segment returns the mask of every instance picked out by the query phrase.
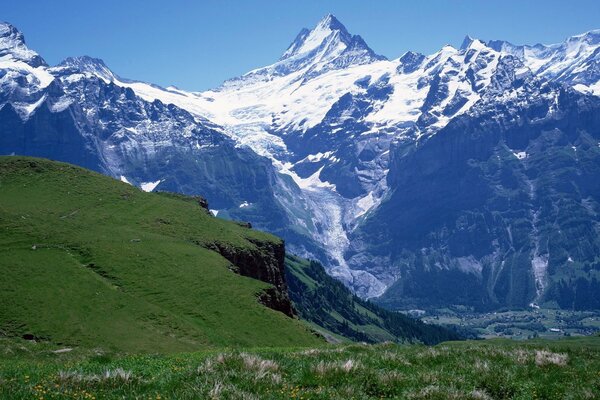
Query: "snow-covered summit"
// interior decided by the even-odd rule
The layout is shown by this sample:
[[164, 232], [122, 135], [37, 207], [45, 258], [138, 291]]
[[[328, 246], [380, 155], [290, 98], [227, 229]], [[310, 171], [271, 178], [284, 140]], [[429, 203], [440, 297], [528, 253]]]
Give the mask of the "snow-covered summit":
[[343, 69], [351, 66], [362, 65], [386, 59], [385, 57], [375, 53], [360, 36], [350, 34], [343, 24], [331, 14], [327, 14], [312, 30], [303, 28], [292, 43], [277, 62], [271, 65], [253, 70], [242, 76], [226, 82], [223, 87], [237, 86], [254, 81], [266, 81], [278, 76], [286, 76], [297, 73], [296, 80], [305, 81], [329, 71]]
[[10, 102], [21, 118], [27, 119], [31, 112], [41, 105], [45, 99], [43, 91], [53, 82], [54, 78], [47, 70], [47, 64], [40, 55], [26, 46], [24, 36], [17, 28], [10, 24], [0, 22], [0, 90], [2, 100]]
[[102, 79], [107, 82], [115, 80], [116, 78], [115, 74], [110, 70], [103, 60], [87, 56], [80, 56], [78, 57], [68, 57], [55, 67], [53, 69], [54, 73], [71, 74], [82, 74], [87, 77], [94, 76]]
[[593, 30], [582, 34], [572, 36], [560, 43], [546, 45], [540, 44], [532, 45], [515, 45], [509, 42], [500, 40], [487, 41], [486, 45], [503, 54], [509, 54], [521, 59], [530, 70], [541, 77], [570, 85], [583, 92], [600, 95], [600, 85], [598, 81], [600, 74], [600, 30]]
[[473, 39], [470, 35], [466, 35], [461, 45], [460, 50], [476, 49], [474, 48], [480, 49], [487, 46], [484, 42], [478, 39], [474, 38]]
[[5, 22], [0, 22], [0, 61], [21, 61], [26, 63], [32, 67], [46, 66], [47, 64], [40, 55], [26, 46], [24, 36], [17, 28], [10, 24]]
[[322, 18], [313, 30], [309, 30], [304, 28], [285, 52], [280, 59], [280, 61], [296, 57], [305, 56], [311, 53], [323, 49], [322, 53], [329, 57], [337, 55], [347, 49], [351, 49], [357, 53], [363, 53], [369, 59], [384, 59], [385, 57], [377, 55], [373, 52], [359, 35], [353, 35], [349, 33], [344, 25], [331, 13]]

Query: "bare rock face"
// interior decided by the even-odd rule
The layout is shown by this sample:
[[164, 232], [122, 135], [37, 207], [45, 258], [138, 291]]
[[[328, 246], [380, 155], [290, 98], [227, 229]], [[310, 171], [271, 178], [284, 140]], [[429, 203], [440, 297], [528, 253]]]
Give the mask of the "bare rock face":
[[447, 304], [462, 304], [485, 310], [506, 306], [521, 307], [552, 300], [566, 308], [591, 309], [599, 304], [596, 256], [600, 248], [597, 211], [600, 203], [600, 186], [597, 178], [600, 173], [600, 101], [595, 96], [584, 96], [570, 89], [547, 85], [544, 92], [527, 102], [518, 97], [499, 110], [496, 102], [475, 106], [472, 112], [454, 120], [436, 134], [408, 153], [394, 148], [388, 180], [392, 195], [353, 233], [349, 255], [377, 277], [379, 265], [367, 260], [379, 260], [397, 273], [397, 279], [377, 301], [392, 308], [438, 307]]
[[207, 211], [209, 211], [209, 205], [207, 199], [204, 199], [206, 198], [200, 196], [196, 196], [196, 200], [199, 206]]
[[265, 290], [259, 294], [259, 301], [270, 308], [281, 312], [291, 317], [295, 315], [294, 310], [288, 295], [287, 285], [285, 277], [285, 246], [283, 241], [253, 241], [255, 248], [241, 248], [217, 242], [206, 245], [205, 246], [220, 253], [225, 258], [233, 264], [232, 270], [241, 275], [260, 280], [274, 286]]

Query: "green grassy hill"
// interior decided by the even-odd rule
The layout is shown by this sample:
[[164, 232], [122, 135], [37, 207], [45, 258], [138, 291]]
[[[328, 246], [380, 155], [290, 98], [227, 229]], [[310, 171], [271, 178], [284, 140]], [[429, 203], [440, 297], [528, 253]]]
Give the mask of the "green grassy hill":
[[[175, 352], [214, 346], [274, 346], [313, 345], [320, 342], [302, 323], [259, 303], [257, 296], [273, 286], [232, 272], [257, 264], [249, 261], [273, 258], [273, 249], [283, 248], [281, 241], [273, 236], [214, 218], [190, 198], [143, 192], [125, 183], [67, 164], [32, 158], [0, 157], [0, 302], [0, 336], [37, 338], [64, 345], [132, 352]], [[259, 274], [273, 275], [273, 271], [254, 271]]]
[[445, 328], [435, 325], [428, 325], [399, 313], [388, 311], [370, 302], [362, 300], [354, 295], [340, 282], [329, 276], [319, 263], [302, 259], [294, 256], [287, 256], [286, 261], [286, 275], [290, 296], [300, 317], [315, 325], [317, 330], [322, 332], [331, 341], [349, 339], [356, 341], [373, 343], [386, 341], [403, 342], [421, 342], [427, 344], [434, 344], [442, 341], [455, 340], [459, 339], [459, 335]]

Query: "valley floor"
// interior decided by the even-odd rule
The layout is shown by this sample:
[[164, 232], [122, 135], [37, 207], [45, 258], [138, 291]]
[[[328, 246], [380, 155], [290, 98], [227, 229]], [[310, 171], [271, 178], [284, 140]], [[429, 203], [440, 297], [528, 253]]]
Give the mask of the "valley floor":
[[330, 347], [233, 350], [229, 349], [164, 356], [156, 355], [133, 355], [125, 356], [103, 353], [97, 350], [63, 349], [40, 343], [0, 339], [0, 399], [121, 399], [125, 398], [148, 399], [361, 399], [398, 398], [431, 399], [593, 399], [600, 395], [600, 337], [581, 337], [556, 340], [511, 341], [506, 339], [444, 343], [435, 347], [390, 344], [372, 345], [356, 344]]
[[469, 333], [485, 339], [502, 337], [516, 339], [540, 338], [553, 339], [569, 336], [593, 335], [600, 331], [600, 311], [574, 311], [555, 309], [541, 309], [523, 310], [483, 313], [467, 312], [459, 310], [447, 309], [428, 311], [421, 315], [413, 311], [412, 315], [420, 318], [426, 323], [455, 326], [460, 331]]

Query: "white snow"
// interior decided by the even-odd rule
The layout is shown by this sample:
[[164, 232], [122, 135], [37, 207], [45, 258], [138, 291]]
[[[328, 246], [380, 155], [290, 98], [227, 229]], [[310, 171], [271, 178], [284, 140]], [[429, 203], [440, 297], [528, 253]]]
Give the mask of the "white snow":
[[326, 188], [331, 189], [335, 192], [335, 185], [332, 184], [326, 181], [321, 181], [320, 175], [324, 167], [323, 166], [317, 170], [317, 171], [307, 178], [301, 178], [296, 174], [288, 170], [283, 172], [287, 172], [293, 178], [296, 183], [301, 189], [305, 189]]
[[14, 27], [6, 23], [0, 22], [0, 49], [4, 54], [0, 59], [1, 60], [7, 60], [11, 59], [26, 62], [31, 62], [40, 56], [36, 52], [28, 48], [25, 44], [23, 35]]
[[74, 100], [68, 96], [63, 96], [51, 106], [52, 113], [53, 112], [59, 112], [63, 111], [67, 108], [72, 104], [73, 104]]
[[[585, 77], [585, 73], [591, 68], [595, 68], [594, 66], [597, 61], [597, 55], [594, 59], [593, 53], [600, 47], [600, 42], [596, 39], [589, 40], [590, 37], [597, 37], [600, 33], [600, 31], [596, 30], [568, 38], [562, 43], [555, 44], [539, 47], [523, 46], [523, 60], [526, 66], [533, 72], [543, 77], [553, 79], [561, 79], [568, 83], [573, 84], [575, 89], [582, 92], [596, 95], [600, 95], [600, 86], [598, 80], [584, 83], [580, 81], [580, 77]], [[514, 48], [510, 46], [506, 46], [503, 50], [504, 54], [510, 54], [514, 53]]]
[[540, 211], [535, 211], [531, 211], [533, 229], [530, 238], [534, 247], [532, 253], [532, 257], [531, 264], [534, 276], [536, 292], [536, 299], [539, 299], [543, 294], [546, 287], [548, 263], [549, 257], [547, 253], [541, 253], [540, 237], [538, 228], [539, 216]]
[[239, 206], [239, 208], [246, 208], [250, 206], [250, 203], [246, 202], [248, 201], [243, 201]]
[[513, 152], [514, 156], [518, 158], [519, 160], [523, 160], [523, 159], [527, 158], [528, 154], [524, 151], [519, 151], [521, 152]]
[[[367, 140], [372, 136], [376, 141], [381, 132], [399, 136], [397, 126], [409, 126], [417, 121], [430, 86], [422, 83], [439, 74], [448, 89], [448, 95], [430, 111], [440, 117], [434, 127], [440, 129], [455, 115], [466, 112], [479, 100], [480, 95], [473, 90], [466, 75], [471, 69], [479, 86], [489, 85], [501, 54], [486, 47], [479, 41], [473, 41], [469, 50], [472, 62], [465, 62], [465, 53], [448, 46], [426, 58], [418, 69], [408, 74], [395, 72], [400, 61], [377, 61], [361, 65], [354, 65], [341, 69], [331, 69], [305, 80], [306, 72], [324, 69], [328, 59], [344, 50], [334, 32], [324, 23], [307, 36], [299, 46], [290, 47], [280, 62], [250, 72], [239, 79], [227, 82], [220, 88], [200, 93], [190, 93], [174, 88], [165, 89], [139, 82], [123, 82], [116, 79], [115, 84], [133, 89], [136, 94], [147, 100], [158, 99], [165, 103], [171, 103], [224, 126], [226, 134], [235, 139], [240, 146], [248, 146], [259, 154], [270, 158], [279, 172], [290, 176], [301, 190], [314, 224], [318, 223], [323, 229], [323, 233], [311, 233], [322, 244], [339, 264], [334, 273], [360, 286], [357, 278], [372, 282], [374, 289], [386, 286], [375, 278], [352, 271], [345, 265], [344, 252], [348, 245], [346, 227], [378, 204], [381, 194], [375, 196], [372, 191], [358, 199], [344, 199], [337, 193], [335, 185], [320, 178], [324, 166], [336, 161], [334, 148], [308, 155], [301, 161], [325, 163], [308, 178], [301, 178], [292, 170], [293, 165], [287, 161], [289, 151], [282, 137], [272, 132], [304, 131], [320, 123], [334, 104], [346, 93], [358, 96], [364, 94], [366, 89], [354, 83], [367, 77], [369, 82], [377, 82], [386, 77], [393, 90], [387, 101], [375, 101], [371, 110], [363, 119], [371, 128], [360, 135]], [[275, 69], [296, 61], [310, 52], [316, 53], [310, 64], [283, 75], [275, 73]], [[450, 116], [442, 116], [445, 109], [456, 95], [464, 96], [468, 101]], [[370, 178], [375, 186], [386, 180], [384, 173]], [[341, 127], [332, 125], [331, 134], [347, 134]], [[477, 270], [476, 265], [465, 261], [461, 265], [470, 270]], [[378, 157], [385, 155], [390, 148], [382, 146]], [[337, 122], [353, 117], [346, 112]]]
[[359, 199], [356, 203], [357, 207], [358, 207], [358, 211], [355, 216], [357, 218], [363, 215], [368, 211], [374, 206], [377, 204], [373, 195], [373, 192], [369, 192], [367, 195]]
[[293, 49], [293, 54], [300, 55], [314, 50], [318, 47], [333, 33], [328, 24], [329, 20], [326, 18], [320, 22], [315, 29], [311, 31], [309, 35], [304, 39], [304, 41], [300, 47], [291, 49], [288, 52], [284, 53], [284, 57], [290, 56]]
[[11, 58], [4, 57], [0, 57], [0, 70], [10, 70], [17, 71], [27, 77], [29, 83], [36, 85], [40, 89], [47, 87], [55, 78], [49, 73], [45, 67], [41, 66], [35, 68], [24, 62], [19, 60], [15, 60]]
[[213, 209], [208, 210], [213, 214], [213, 216], [217, 217], [219, 213], [219, 210]]
[[123, 182], [131, 185], [131, 181], [130, 183], [127, 178], [125, 176], [121, 175], [120, 178], [121, 181]]
[[162, 181], [163, 180], [159, 180], [152, 182], [147, 182], [143, 183], [142, 182], [140, 186], [142, 190], [148, 192], [152, 192]]
[[577, 84], [573, 86], [574, 89], [580, 92], [585, 94], [589, 94], [593, 95], [600, 96], [600, 81], [597, 81], [597, 82], [587, 85], [580, 83]]
[[34, 103], [24, 105], [24, 107], [23, 108], [27, 116], [34, 112], [46, 99], [46, 95], [44, 94], [39, 100]]

